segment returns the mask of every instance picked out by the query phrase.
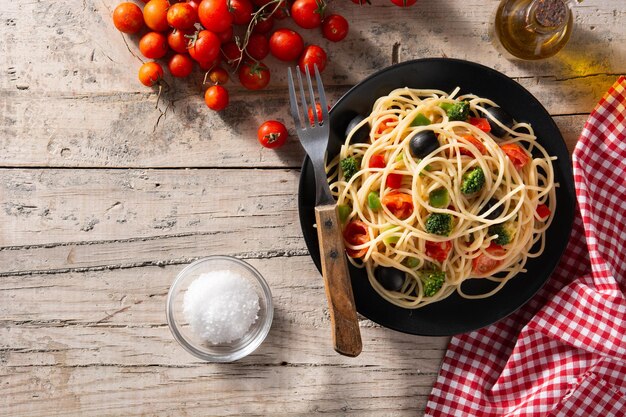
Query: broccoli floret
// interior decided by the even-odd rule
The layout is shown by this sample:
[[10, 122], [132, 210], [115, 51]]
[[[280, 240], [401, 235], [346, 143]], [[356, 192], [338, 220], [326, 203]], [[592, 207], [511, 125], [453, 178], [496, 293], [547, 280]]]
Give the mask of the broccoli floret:
[[494, 239], [494, 242], [499, 245], [505, 245], [509, 244], [512, 240], [515, 234], [516, 230], [511, 222], [505, 222], [490, 226], [488, 229], [488, 235], [497, 235], [496, 239]]
[[426, 218], [425, 225], [425, 229], [428, 233], [445, 236], [449, 235], [452, 229], [452, 215], [445, 213], [432, 213]]
[[341, 160], [340, 163], [341, 169], [346, 180], [348, 182], [355, 173], [359, 170], [359, 166], [360, 164], [358, 160], [354, 157], [349, 157]]
[[423, 284], [423, 288], [424, 296], [431, 297], [435, 295], [442, 287], [446, 277], [445, 272], [438, 270], [427, 270], [420, 273]]
[[478, 167], [466, 172], [463, 176], [461, 186], [460, 188], [462, 193], [467, 195], [475, 193], [481, 190], [485, 183], [485, 178], [483, 170], [479, 167]]
[[452, 105], [446, 112], [450, 121], [466, 121], [469, 116], [470, 104], [466, 101], [462, 101]]

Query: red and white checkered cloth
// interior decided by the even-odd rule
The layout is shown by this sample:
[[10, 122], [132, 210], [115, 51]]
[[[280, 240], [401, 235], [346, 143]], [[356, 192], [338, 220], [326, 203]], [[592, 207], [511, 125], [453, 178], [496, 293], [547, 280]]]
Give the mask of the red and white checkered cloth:
[[622, 76], [603, 97], [588, 119], [573, 154], [574, 176], [580, 215], [576, 217], [568, 246], [553, 276], [531, 301], [512, 315], [486, 328], [452, 338], [427, 405], [425, 416], [586, 416], [626, 416], [626, 78]]

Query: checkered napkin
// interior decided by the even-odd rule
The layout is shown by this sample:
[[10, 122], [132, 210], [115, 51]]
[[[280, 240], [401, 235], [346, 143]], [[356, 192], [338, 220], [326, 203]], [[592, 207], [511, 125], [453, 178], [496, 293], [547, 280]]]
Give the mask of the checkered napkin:
[[573, 154], [574, 175], [580, 215], [576, 217], [568, 246], [555, 272], [538, 294], [522, 308], [510, 316], [489, 327], [452, 338], [427, 405], [425, 416], [569, 416], [626, 416], [626, 78], [622, 76], [603, 97], [588, 119]]

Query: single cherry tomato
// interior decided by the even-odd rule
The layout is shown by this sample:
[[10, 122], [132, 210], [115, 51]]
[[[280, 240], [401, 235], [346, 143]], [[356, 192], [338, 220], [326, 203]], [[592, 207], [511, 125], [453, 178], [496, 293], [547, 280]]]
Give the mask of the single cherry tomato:
[[229, 11], [227, 4], [227, 0], [202, 0], [198, 8], [198, 16], [201, 24], [206, 29], [216, 33], [225, 31], [232, 25], [233, 17]]
[[231, 13], [233, 17], [233, 24], [240, 25], [248, 25], [252, 19], [253, 9], [253, 3], [249, 0], [229, 0], [228, 5]]
[[220, 64], [221, 60], [221, 56], [218, 55], [214, 60], [210, 61], [202, 62], [198, 62], [199, 65], [201, 69], [205, 71], [209, 71], [216, 67], [216, 66]]
[[290, 11], [289, 5], [286, 0], [281, 0], [283, 1], [278, 2], [274, 8], [273, 10], [270, 10], [273, 17], [277, 20], [282, 20], [286, 18], [290, 15]]
[[187, 4], [189, 4], [193, 8], [196, 13], [196, 17], [198, 11], [200, 0], [187, 0]]
[[314, 65], [316, 65], [320, 73], [325, 69], [327, 61], [327, 55], [325, 51], [320, 47], [316, 45], [308, 45], [304, 50], [300, 57], [298, 65], [301, 71], [305, 74], [305, 69], [307, 66], [310, 74], [314, 74]]
[[267, 37], [261, 34], [253, 33], [249, 36], [248, 43], [246, 49], [247, 54], [252, 58], [256, 60], [261, 60], [265, 58], [269, 53], [269, 43]]
[[[323, 116], [322, 108], [320, 104], [321, 103], [316, 102], [315, 105], [315, 111], [317, 118], [318, 122], [322, 120]], [[315, 125], [315, 122], [314, 115], [312, 107], [308, 107], [308, 116], [311, 126]], [[330, 110], [330, 106], [328, 106], [327, 109]]]
[[186, 54], [174, 54], [170, 59], [168, 63], [168, 67], [171, 74], [175, 77], [183, 78], [189, 76], [193, 69], [193, 60]]
[[167, 40], [169, 47], [173, 50], [178, 53], [187, 53], [189, 44], [190, 38], [195, 32], [187, 30], [183, 30], [173, 29], [168, 35]]
[[508, 144], [500, 145], [500, 147], [511, 161], [516, 170], [521, 170], [531, 159], [523, 148], [517, 144], [513, 143]]
[[275, 120], [271, 120], [263, 123], [259, 128], [257, 132], [257, 136], [259, 141], [261, 145], [267, 148], [277, 148], [282, 146], [285, 142], [288, 136], [287, 130], [283, 123]]
[[220, 85], [214, 85], [209, 87], [206, 91], [204, 96], [206, 105], [211, 109], [215, 111], [220, 111], [224, 109], [228, 106], [229, 100], [229, 96], [228, 92], [225, 88]]
[[411, 6], [416, 3], [417, 0], [391, 0], [391, 2], [397, 6], [402, 7], [407, 7]]
[[194, 26], [194, 25], [197, 20], [197, 12], [190, 4], [186, 3], [176, 3], [171, 5], [167, 12], [167, 20], [169, 25], [176, 29], [189, 29]]
[[326, 5], [325, 0], [295, 0], [291, 7], [291, 15], [293, 19], [300, 27], [308, 29], [319, 27], [321, 23]]
[[274, 20], [272, 16], [267, 16], [263, 15], [260, 19], [259, 18], [253, 27], [253, 29], [252, 29], [254, 33], [265, 34], [271, 31], [272, 28], [274, 24]]
[[228, 72], [221, 67], [218, 66], [211, 69], [208, 74], [208, 79], [213, 83], [217, 85], [222, 84], [224, 84], [228, 82], [229, 78]]
[[230, 66], [235, 67], [238, 65], [242, 58], [242, 52], [234, 41], [225, 43], [222, 47], [222, 55], [224, 59]]
[[495, 259], [489, 255], [499, 256], [503, 256], [507, 252], [501, 246], [491, 242], [485, 253], [481, 253], [478, 257], [474, 258], [472, 262], [472, 271], [480, 275], [485, 275], [489, 273], [497, 268], [502, 264], [503, 260], [501, 259]]
[[382, 199], [382, 204], [388, 208], [395, 217], [402, 220], [408, 218], [413, 212], [413, 204], [412, 197], [408, 194], [397, 191], [392, 191], [384, 196]]
[[368, 165], [369, 168], [385, 168], [386, 166], [385, 158], [383, 154], [374, 154], [370, 159]]
[[141, 83], [149, 87], [153, 86], [159, 83], [162, 78], [164, 73], [161, 65], [155, 62], [146, 62], [140, 67], [138, 77]]
[[143, 13], [143, 17], [146, 24], [152, 30], [159, 32], [163, 32], [170, 28], [167, 19], [167, 12], [170, 5], [168, 0], [151, 0], [144, 6]]
[[436, 242], [425, 241], [425, 249], [426, 255], [434, 259], [439, 262], [444, 262], [447, 258], [449, 253], [452, 248], [452, 241]]
[[342, 16], [337, 14], [333, 14], [328, 16], [323, 20], [322, 25], [322, 33], [325, 38], [331, 41], [336, 42], [343, 40], [347, 36], [349, 29], [349, 25], [347, 20]]
[[220, 40], [222, 44], [226, 43], [232, 40], [233, 36], [233, 26], [228, 26], [230, 27], [226, 30], [222, 32], [217, 32], [216, 34]]
[[[487, 151], [486, 148], [482, 142], [478, 139], [473, 136], [469, 135], [463, 135], [462, 137], [468, 142], [476, 147], [480, 153], [484, 155]], [[474, 158], [474, 154], [467, 148], [463, 147], [459, 147], [459, 154], [469, 156]]]
[[491, 126], [486, 118], [482, 118], [470, 117], [468, 121], [471, 125], [475, 126], [479, 129], [485, 132], [490, 132], [491, 130]]
[[538, 216], [541, 220], [545, 220], [551, 214], [551, 210], [549, 208], [546, 204], [539, 204], [536, 209], [537, 214]]
[[220, 53], [220, 42], [218, 37], [212, 32], [207, 30], [203, 30], [196, 33], [198, 34], [192, 38], [188, 50], [192, 58], [198, 62], [207, 62], [212, 61], [218, 57]]
[[143, 27], [144, 23], [143, 14], [140, 8], [135, 3], [125, 2], [118, 5], [113, 12], [113, 21], [116, 28], [123, 33], [133, 34], [138, 32]]
[[299, 33], [289, 29], [278, 29], [270, 36], [269, 45], [271, 54], [280, 60], [285, 61], [292, 61], [298, 59], [304, 48], [304, 42]]
[[403, 178], [403, 174], [391, 173], [387, 175], [386, 185], [387, 187], [395, 189], [400, 188], [402, 183]]
[[258, 90], [267, 86], [270, 80], [270, 71], [266, 65], [261, 62], [244, 62], [240, 67], [238, 72], [239, 80], [244, 87], [250, 90]]
[[[356, 246], [364, 244], [370, 241], [367, 225], [359, 220], [353, 220], [347, 224], [343, 232], [343, 236], [346, 243], [352, 246]], [[347, 255], [353, 258], [361, 258], [366, 254], [368, 250], [367, 248], [359, 249], [353, 249], [346, 247]]]
[[149, 32], [142, 37], [139, 42], [139, 48], [141, 52], [146, 58], [153, 59], [157, 59], [163, 57], [167, 53], [168, 49], [168, 42], [166, 37], [162, 34], [158, 32]]

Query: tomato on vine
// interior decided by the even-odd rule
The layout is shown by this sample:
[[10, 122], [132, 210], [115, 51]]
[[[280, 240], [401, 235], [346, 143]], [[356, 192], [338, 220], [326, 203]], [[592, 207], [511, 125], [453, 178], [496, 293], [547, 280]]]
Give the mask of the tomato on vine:
[[269, 43], [267, 38], [263, 34], [252, 33], [249, 38], [247, 43], [246, 50], [247, 54], [252, 58], [259, 61], [265, 58], [269, 53]]
[[169, 25], [167, 19], [167, 14], [170, 4], [168, 0], [151, 0], [145, 4], [143, 11], [143, 17], [146, 24], [152, 30], [159, 32], [163, 32], [169, 29]]
[[278, 148], [284, 144], [288, 136], [288, 132], [283, 123], [275, 120], [270, 120], [263, 123], [258, 129], [257, 134], [258, 139], [262, 146], [269, 148]]
[[298, 59], [304, 48], [304, 42], [301, 36], [295, 31], [288, 29], [278, 29], [270, 36], [269, 45], [271, 54], [280, 60], [285, 61], [292, 61]]
[[211, 109], [215, 111], [220, 111], [224, 109], [228, 106], [229, 102], [229, 96], [228, 92], [225, 88], [220, 85], [213, 85], [206, 90], [205, 95], [205, 102], [207, 106]]
[[270, 80], [270, 72], [268, 67], [261, 62], [244, 62], [240, 67], [238, 72], [239, 80], [244, 87], [250, 90], [258, 90], [267, 86]]
[[252, 29], [253, 33], [265, 34], [271, 31], [274, 24], [274, 20], [272, 16], [260, 16], [256, 21]]
[[146, 86], [151, 87], [159, 83], [162, 78], [164, 73], [161, 65], [155, 62], [145, 62], [140, 68], [138, 73], [138, 77], [141, 83]]
[[125, 2], [118, 5], [113, 12], [113, 21], [116, 28], [123, 33], [133, 34], [141, 30], [144, 24], [144, 20], [142, 11], [135, 3]]
[[231, 66], [234, 67], [238, 66], [242, 58], [242, 52], [234, 41], [226, 43], [222, 45], [222, 55], [227, 63]]
[[211, 69], [208, 73], [208, 78], [212, 83], [217, 85], [222, 84], [224, 84], [228, 82], [229, 78], [228, 72], [221, 67], [217, 66], [217, 67]]
[[347, 21], [342, 15], [333, 14], [328, 16], [323, 20], [322, 25], [322, 32], [324, 37], [329, 40], [333, 42], [337, 42], [342, 40], [348, 35], [349, 25]]
[[293, 19], [300, 27], [309, 29], [319, 27], [321, 23], [326, 5], [325, 0], [295, 0], [291, 7], [291, 15]]
[[139, 42], [139, 48], [141, 52], [146, 58], [153, 59], [157, 59], [163, 57], [167, 53], [168, 49], [168, 43], [167, 39], [163, 34], [156, 32], [149, 32], [142, 37]]
[[253, 8], [253, 3], [249, 0], [229, 0], [228, 5], [231, 13], [233, 17], [233, 23], [237, 25], [247, 25], [252, 20]]

